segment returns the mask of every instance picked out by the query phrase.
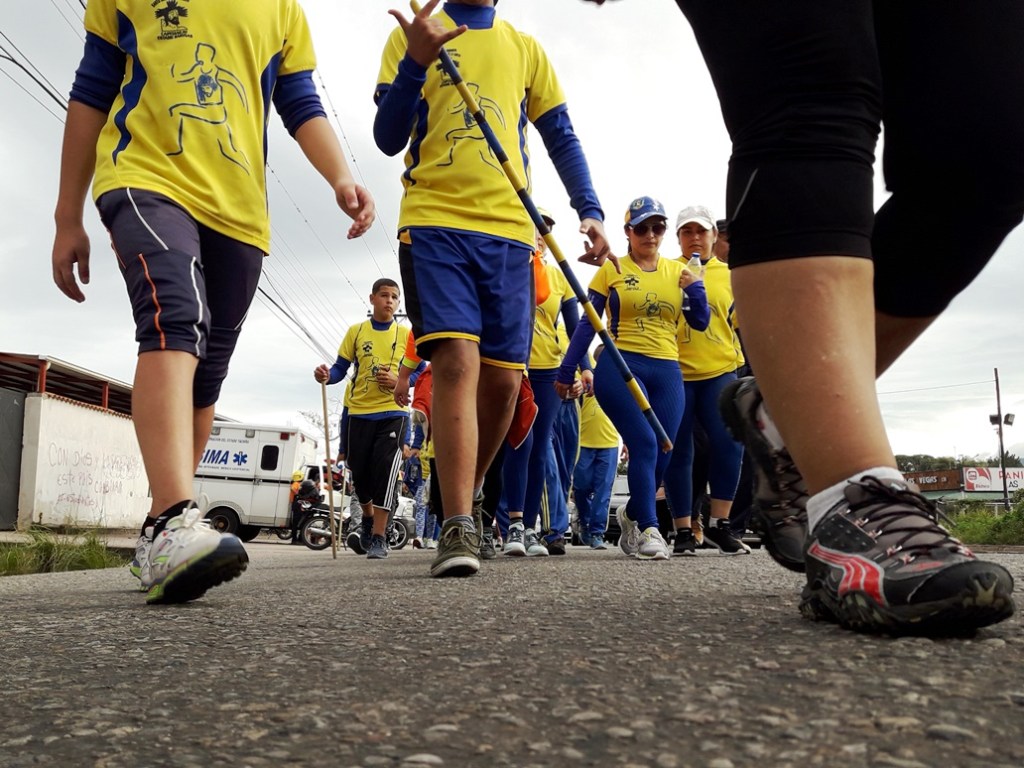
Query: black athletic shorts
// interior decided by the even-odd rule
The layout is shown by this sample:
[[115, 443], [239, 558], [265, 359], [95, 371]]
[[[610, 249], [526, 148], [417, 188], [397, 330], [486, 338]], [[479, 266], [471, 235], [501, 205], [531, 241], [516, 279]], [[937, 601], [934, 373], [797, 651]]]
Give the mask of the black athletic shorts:
[[[875, 258], [877, 308], [894, 315], [919, 318], [937, 314], [975, 277], [1024, 214], [1024, 80], [1024, 1], [990, 0], [969, 3], [953, 0], [785, 0], [676, 0], [693, 27], [716, 88], [733, 147], [728, 173], [727, 203], [732, 267], [793, 257], [835, 255]], [[880, 124], [884, 126], [883, 171], [891, 197], [874, 213], [872, 166]]]
[[193, 401], [196, 408], [215, 404], [244, 320], [254, 296], [261, 273], [264, 254], [259, 248], [237, 241], [198, 223], [185, 209], [167, 197], [154, 192], [125, 188], [104, 193], [96, 202], [103, 224], [108, 230], [133, 309], [139, 353], [160, 350], [182, 350], [200, 358], [193, 384]]
[[351, 472], [353, 485], [360, 504], [372, 503], [375, 507], [389, 509], [394, 504], [397, 485], [395, 481], [402, 460], [401, 447], [407, 427], [407, 418], [403, 416], [375, 419], [350, 414], [348, 418], [348, 432], [346, 444], [346, 463]]

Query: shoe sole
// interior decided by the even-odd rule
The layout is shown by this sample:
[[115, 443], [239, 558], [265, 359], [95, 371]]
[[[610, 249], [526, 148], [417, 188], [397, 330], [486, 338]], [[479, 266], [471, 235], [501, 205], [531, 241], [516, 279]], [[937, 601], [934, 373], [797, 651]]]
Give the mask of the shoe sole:
[[524, 545], [511, 544], [513, 545], [506, 545], [503, 550], [503, 555], [514, 557], [521, 557], [526, 556], [526, 549]]
[[550, 554], [547, 549], [544, 549], [543, 552], [539, 551], [534, 551], [526, 550], [526, 557], [548, 557]]
[[370, 553], [366, 555], [366, 559], [380, 560], [389, 558], [387, 554], [378, 554]]
[[479, 570], [480, 565], [478, 559], [467, 555], [453, 557], [439, 563], [435, 562], [431, 567], [430, 572], [431, 577], [439, 578], [444, 577], [467, 577], [476, 574]]
[[642, 554], [638, 551], [635, 557], [637, 560], [652, 561], [666, 561], [670, 559], [669, 555], [665, 552], [660, 552], [655, 554], [649, 555]]
[[238, 577], [248, 567], [248, 556], [239, 540], [232, 537], [224, 537], [213, 551], [187, 561], [171, 572], [158, 584], [151, 585], [147, 592], [147, 604], [178, 604], [197, 599], [210, 589]]
[[[757, 452], [751, 449], [747, 436], [747, 421], [737, 408], [736, 399], [736, 392], [744, 384], [744, 379], [737, 379], [724, 387], [719, 397], [719, 412], [723, 419], [727, 432], [755, 457], [753, 462], [758, 463], [756, 456]], [[795, 559], [782, 552], [779, 548], [773, 534], [775, 524], [763, 510], [755, 496], [753, 503], [752, 527], [759, 536], [770, 556], [780, 565], [793, 572], [804, 573], [806, 569], [803, 559]], [[761, 471], [758, 466], [757, 471]]]
[[998, 567], [987, 569], [979, 569], [969, 576], [968, 582], [959, 593], [945, 600], [900, 607], [882, 606], [865, 593], [854, 591], [837, 598], [823, 588], [812, 589], [809, 585], [804, 588], [801, 598], [800, 609], [802, 615], [809, 620], [837, 623], [850, 630], [871, 634], [908, 635], [932, 637], [960, 637], [972, 635], [977, 629], [1003, 621], [1013, 615], [1015, 608], [1012, 596], [1013, 582], [1008, 572]]

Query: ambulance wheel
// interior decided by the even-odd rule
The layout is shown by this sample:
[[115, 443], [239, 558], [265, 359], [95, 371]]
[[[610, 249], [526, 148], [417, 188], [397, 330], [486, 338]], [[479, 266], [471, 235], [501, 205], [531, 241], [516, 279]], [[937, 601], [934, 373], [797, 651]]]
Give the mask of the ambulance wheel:
[[240, 526], [238, 515], [232, 509], [225, 507], [218, 507], [211, 510], [207, 513], [206, 518], [214, 529], [222, 533], [226, 533], [237, 534]]

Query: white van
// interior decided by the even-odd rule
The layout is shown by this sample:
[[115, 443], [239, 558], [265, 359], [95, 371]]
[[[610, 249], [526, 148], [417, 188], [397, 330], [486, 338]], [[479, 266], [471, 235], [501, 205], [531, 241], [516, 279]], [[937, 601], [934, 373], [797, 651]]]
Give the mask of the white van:
[[289, 495], [293, 472], [301, 471], [306, 475], [308, 466], [323, 463], [317, 453], [317, 440], [296, 428], [222, 422], [215, 422], [194, 479], [194, 491], [197, 498], [203, 493], [209, 498], [208, 517], [215, 529], [236, 534], [246, 541], [255, 538], [261, 528], [283, 528], [289, 524]]

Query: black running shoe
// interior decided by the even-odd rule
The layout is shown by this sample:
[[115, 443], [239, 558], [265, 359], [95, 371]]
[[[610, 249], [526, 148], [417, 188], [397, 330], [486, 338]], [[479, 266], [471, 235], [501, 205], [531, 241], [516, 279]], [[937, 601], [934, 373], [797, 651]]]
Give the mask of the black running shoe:
[[359, 537], [359, 545], [362, 550], [359, 554], [368, 553], [370, 549], [373, 535], [372, 531], [373, 525], [373, 517], [364, 514], [360, 522]]
[[1002, 566], [977, 560], [971, 551], [950, 535], [938, 524], [938, 512], [932, 503], [902, 483], [867, 477], [846, 487], [844, 501], [829, 510], [809, 538], [806, 553], [807, 584], [803, 592], [800, 610], [809, 619], [835, 621], [852, 630], [900, 635], [961, 636], [1008, 618], [1014, 611], [1012, 576]]
[[755, 507], [751, 520], [751, 527], [759, 534], [766, 549], [776, 562], [793, 571], [804, 572], [804, 549], [807, 527], [806, 506], [808, 491], [802, 476], [786, 449], [776, 450], [764, 434], [756, 416], [762, 398], [755, 380], [749, 377], [738, 379], [723, 388], [719, 401], [719, 410], [731, 435], [743, 444], [752, 458], [755, 471]]
[[481, 537], [481, 542], [479, 554], [480, 559], [489, 560], [496, 558], [496, 548], [494, 539], [493, 528], [485, 528]]
[[732, 534], [730, 523], [727, 518], [711, 519], [709, 526], [704, 531], [705, 539], [716, 547], [721, 554], [729, 555], [750, 554], [750, 548]]
[[559, 535], [549, 540], [544, 540], [544, 543], [547, 548], [550, 555], [555, 556], [566, 555], [566, 542], [564, 537]]
[[672, 554], [674, 557], [683, 556], [696, 556], [696, 542], [694, 533], [692, 528], [676, 529]]
[[388, 546], [385, 537], [380, 535], [372, 535], [371, 542], [366, 554], [367, 559], [386, 559], [388, 556]]

